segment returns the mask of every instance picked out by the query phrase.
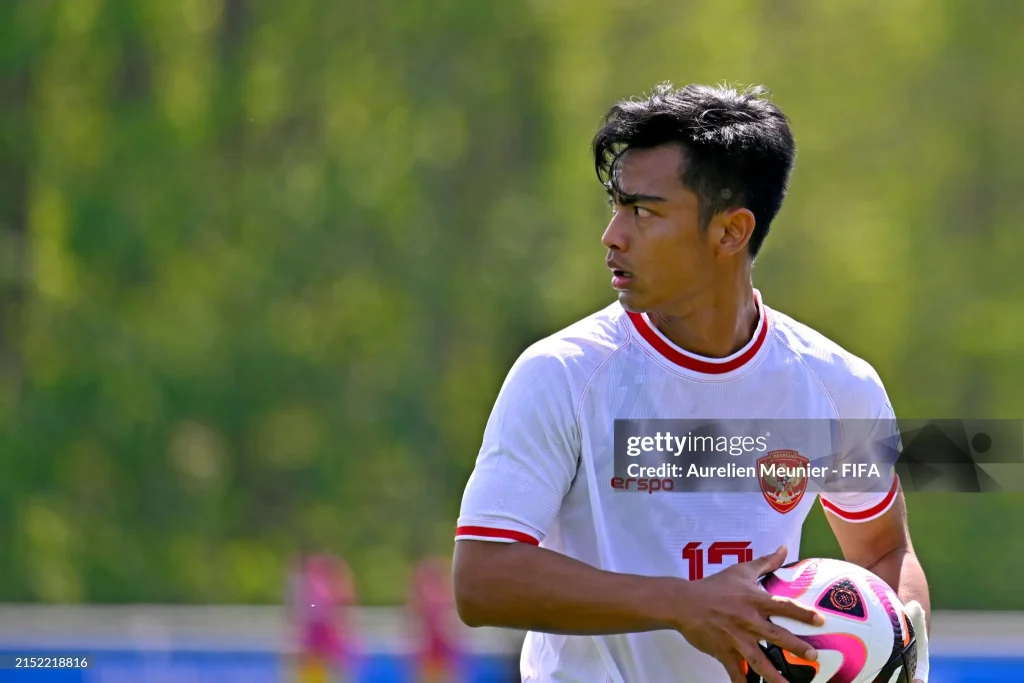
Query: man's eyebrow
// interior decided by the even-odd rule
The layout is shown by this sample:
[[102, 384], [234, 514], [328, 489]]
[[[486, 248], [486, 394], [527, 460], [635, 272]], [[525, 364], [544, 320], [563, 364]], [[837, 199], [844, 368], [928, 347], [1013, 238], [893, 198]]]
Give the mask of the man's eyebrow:
[[608, 195], [619, 204], [626, 205], [630, 205], [643, 202], [665, 202], [669, 200], [658, 196], [639, 193], [633, 194], [627, 194], [619, 193], [606, 185], [605, 190]]

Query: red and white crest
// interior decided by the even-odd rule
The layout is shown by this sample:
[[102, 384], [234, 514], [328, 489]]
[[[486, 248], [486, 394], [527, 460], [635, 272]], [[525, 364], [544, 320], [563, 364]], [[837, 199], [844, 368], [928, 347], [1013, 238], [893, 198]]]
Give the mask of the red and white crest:
[[797, 506], [801, 500], [807, 488], [809, 460], [794, 450], [778, 450], [769, 452], [757, 461], [756, 466], [761, 489], [769, 505], [780, 513], [785, 514]]

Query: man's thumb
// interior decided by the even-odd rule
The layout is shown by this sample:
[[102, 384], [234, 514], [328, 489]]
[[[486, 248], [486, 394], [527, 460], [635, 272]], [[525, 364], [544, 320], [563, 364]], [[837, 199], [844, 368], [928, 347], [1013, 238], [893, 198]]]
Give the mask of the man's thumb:
[[782, 567], [788, 555], [788, 550], [785, 545], [781, 545], [774, 553], [757, 558], [754, 562], [755, 567], [759, 577], [772, 572]]

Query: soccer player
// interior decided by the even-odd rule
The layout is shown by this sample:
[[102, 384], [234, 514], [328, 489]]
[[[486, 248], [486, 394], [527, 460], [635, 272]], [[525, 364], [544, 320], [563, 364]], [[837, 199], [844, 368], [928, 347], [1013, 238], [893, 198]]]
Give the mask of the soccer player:
[[355, 588], [351, 571], [342, 558], [324, 554], [300, 555], [295, 562], [289, 581], [289, 609], [293, 631], [298, 642], [297, 683], [342, 683], [351, 679], [352, 655], [353, 646], [351, 630], [348, 623], [350, 609], [355, 601]]
[[[615, 419], [758, 420], [866, 420], [890, 430], [895, 419], [884, 387], [873, 367], [815, 331], [770, 307], [752, 283], [752, 266], [786, 194], [796, 149], [786, 116], [756, 88], [744, 92], [698, 85], [677, 89], [662, 84], [648, 97], [619, 102], [611, 108], [593, 141], [594, 165], [614, 208], [602, 240], [618, 301], [528, 348], [511, 367], [490, 415], [474, 470], [467, 484], [457, 525], [453, 575], [457, 610], [465, 624], [527, 630], [520, 666], [523, 681], [598, 683], [742, 683], [748, 666], [770, 683], [786, 683], [758, 646], [762, 639], [813, 662], [818, 656], [804, 641], [767, 619], [772, 615], [820, 625], [820, 614], [789, 600], [771, 597], [755, 585], [759, 577], [797, 559], [802, 527], [815, 499], [819, 498], [846, 560], [875, 571], [913, 610], [920, 662], [915, 680], [927, 682], [926, 580], [911, 543], [898, 478], [880, 492], [815, 493], [777, 510], [764, 494], [660, 493], [629, 491], [613, 475]], [[741, 549], [738, 562], [702, 552], [714, 544]]]

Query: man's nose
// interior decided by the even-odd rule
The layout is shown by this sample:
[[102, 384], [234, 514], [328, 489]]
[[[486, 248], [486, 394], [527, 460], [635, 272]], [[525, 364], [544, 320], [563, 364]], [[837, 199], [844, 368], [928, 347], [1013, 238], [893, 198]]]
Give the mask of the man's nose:
[[620, 212], [616, 212], [608, 224], [602, 237], [602, 244], [610, 250], [615, 250], [624, 252], [629, 250], [629, 220]]

